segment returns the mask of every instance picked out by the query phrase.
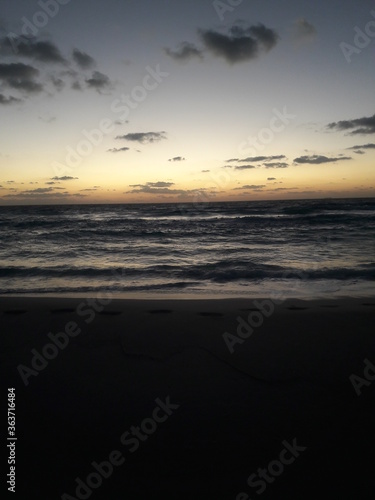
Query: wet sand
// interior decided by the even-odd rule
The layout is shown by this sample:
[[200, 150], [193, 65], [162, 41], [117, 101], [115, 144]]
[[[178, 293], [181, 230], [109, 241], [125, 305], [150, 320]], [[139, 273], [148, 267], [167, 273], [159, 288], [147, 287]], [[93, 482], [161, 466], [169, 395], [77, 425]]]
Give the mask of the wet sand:
[[289, 300], [276, 304], [269, 300], [230, 299], [216, 300], [114, 300], [51, 298], [6, 298], [0, 298], [2, 394], [4, 400], [8, 387], [16, 388], [16, 498], [29, 498], [32, 491], [39, 499], [82, 498], [105, 499], [246, 499], [259, 497], [277, 499], [335, 498], [340, 499], [374, 499], [375, 435], [374, 430], [375, 402], [375, 341], [374, 337], [375, 299], [353, 299], [310, 301]]

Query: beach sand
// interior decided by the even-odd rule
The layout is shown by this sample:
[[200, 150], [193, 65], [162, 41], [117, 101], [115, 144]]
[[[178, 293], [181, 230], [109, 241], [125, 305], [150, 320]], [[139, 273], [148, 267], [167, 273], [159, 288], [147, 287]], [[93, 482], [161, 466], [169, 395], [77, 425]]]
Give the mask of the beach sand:
[[[371, 367], [375, 360], [375, 299], [350, 299], [305, 301], [289, 299], [276, 305], [270, 301], [243, 299], [203, 300], [109, 300], [105, 303], [81, 298], [7, 298], [0, 298], [2, 398], [6, 397], [8, 387], [14, 387], [16, 394], [16, 498], [50, 500], [63, 498], [122, 499], [253, 499], [259, 497], [277, 499], [374, 499], [375, 489], [375, 372]], [[267, 480], [257, 478], [259, 469], [268, 469]], [[363, 379], [356, 389], [350, 377], [354, 374]], [[93, 464], [111, 461], [112, 465], [104, 465], [100, 474]], [[140, 428], [138, 437], [131, 435], [133, 426]], [[253, 473], [253, 487], [246, 482]], [[71, 332], [53, 338], [58, 332]]]

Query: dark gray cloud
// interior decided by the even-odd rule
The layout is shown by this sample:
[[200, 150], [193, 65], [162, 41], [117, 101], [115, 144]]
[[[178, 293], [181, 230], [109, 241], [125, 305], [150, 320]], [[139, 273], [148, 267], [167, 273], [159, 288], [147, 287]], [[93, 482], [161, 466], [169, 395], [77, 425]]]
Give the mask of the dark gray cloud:
[[245, 170], [254, 169], [258, 167], [251, 165], [240, 165], [242, 166], [228, 167], [230, 168], [234, 168], [236, 170]]
[[278, 187], [280, 188], [275, 188], [271, 190], [267, 190], [270, 191], [276, 191], [274, 192], [283, 191], [289, 191], [299, 189], [295, 187], [286, 188], [282, 187]]
[[356, 153], [358, 150], [375, 149], [375, 144], [371, 143], [368, 144], [360, 145], [353, 146], [349, 148], [346, 149], [351, 150], [355, 150]]
[[104, 90], [111, 88], [112, 85], [110, 80], [108, 76], [98, 71], [94, 71], [92, 74], [91, 78], [85, 80], [88, 87], [94, 89], [98, 92], [100, 93]]
[[4, 105], [15, 104], [19, 102], [22, 102], [22, 100], [11, 96], [9, 97], [7, 97], [2, 94], [0, 94], [0, 105]]
[[240, 160], [237, 161], [241, 162], [260, 162], [278, 160], [282, 160], [286, 158], [286, 156], [284, 155], [277, 155], [275, 156], [267, 156], [247, 157], [247, 158]]
[[267, 186], [264, 185], [244, 185], [244, 186], [232, 189], [235, 190], [241, 190], [245, 189], [256, 190], [261, 190]]
[[68, 176], [64, 176], [60, 177], [56, 176], [50, 179], [53, 181], [65, 181], [74, 180], [78, 180], [78, 178], [76, 177]]
[[107, 152], [116, 153], [120, 152], [124, 152], [129, 150], [131, 149], [127, 147], [124, 147], [120, 148], [112, 148], [107, 150]]
[[229, 30], [229, 34], [225, 34], [212, 30], [199, 30], [199, 34], [207, 50], [217, 56], [225, 59], [228, 63], [232, 64], [249, 60], [254, 59], [259, 56], [261, 50], [269, 51], [277, 44], [278, 36], [274, 30], [267, 28], [262, 24], [258, 24], [245, 28], [236, 24]]
[[174, 157], [168, 160], [170, 162], [178, 162], [185, 161], [185, 158], [181, 156], [178, 156]]
[[267, 177], [267, 181], [273, 181], [277, 179], [273, 177], [269, 177], [268, 179]]
[[159, 181], [157, 182], [151, 182], [147, 183], [148, 185], [152, 187], [159, 188], [169, 187], [175, 184], [172, 182]]
[[187, 195], [195, 195], [204, 193], [205, 189], [195, 190], [191, 190], [177, 189], [171, 188], [175, 184], [172, 182], [167, 182], [160, 181], [156, 182], [149, 182], [145, 184], [130, 185], [133, 189], [126, 193], [143, 193], [147, 194], [170, 195], [176, 195], [180, 196]]
[[75, 80], [77, 81], [75, 81], [71, 84], [71, 88], [74, 90], [82, 91], [82, 87], [79, 81]]
[[264, 165], [266, 168], [267, 169], [273, 169], [271, 168], [282, 169], [287, 168], [289, 167], [288, 163], [284, 162], [268, 162], [264, 163]]
[[193, 58], [197, 58], [201, 59], [203, 58], [203, 54], [201, 50], [197, 48], [194, 44], [187, 42], [183, 42], [178, 49], [174, 50], [167, 48], [164, 49], [165, 53], [172, 58], [177, 61], [184, 62]]
[[[273, 30], [264, 26], [264, 25], [260, 23], [257, 25], [252, 26], [247, 29], [242, 31], [244, 32], [239, 32], [239, 36], [245, 36], [246, 34], [250, 34], [254, 36], [260, 44], [264, 47], [266, 51], [270, 50], [276, 45], [279, 38], [278, 34]], [[234, 34], [233, 29], [237, 28], [232, 28], [232, 34]]]
[[331, 163], [343, 160], [352, 160], [352, 158], [343, 156], [342, 157], [330, 158], [327, 157], [322, 155], [311, 155], [309, 156], [302, 156], [294, 159], [294, 162], [298, 164], [320, 164]]
[[[262, 165], [267, 168], [286, 168], [290, 165], [284, 162], [274, 161], [277, 160], [281, 160], [286, 159], [285, 155], [276, 155], [272, 156], [262, 156], [248, 157], [243, 159], [233, 158], [226, 161], [228, 162], [232, 162], [245, 163], [250, 162], [255, 163], [266, 162]], [[236, 170], [245, 170], [249, 169], [262, 168], [259, 166], [255, 166], [249, 163], [248, 164], [235, 166], [228, 165], [222, 168], [232, 168]]]
[[95, 60], [89, 55], [88, 54], [77, 49], [74, 49], [72, 55], [74, 62], [82, 69], [87, 69], [93, 67], [95, 64]]
[[42, 194], [49, 193], [53, 192], [54, 188], [53, 187], [49, 187], [47, 188], [38, 188], [31, 190], [22, 191], [21, 195], [22, 194]]
[[0, 43], [7, 54], [12, 54], [16, 48], [17, 57], [26, 57], [46, 63], [53, 63], [66, 64], [66, 60], [62, 55], [60, 51], [56, 45], [49, 41], [42, 41], [32, 38], [20, 37], [16, 40], [12, 42], [7, 36], [0, 41]]
[[41, 201], [45, 200], [50, 202], [55, 199], [59, 199], [63, 200], [68, 197], [73, 198], [86, 196], [79, 193], [75, 194], [71, 194], [67, 192], [56, 192], [51, 188], [41, 188], [37, 190], [22, 191], [16, 194], [11, 194], [1, 197], [4, 199], [25, 200], [24, 201], [30, 200], [37, 201]]
[[52, 76], [51, 79], [51, 81], [54, 87], [57, 91], [62, 91], [65, 86], [65, 82], [60, 78], [58, 78], [54, 76]]
[[[98, 71], [93, 71], [90, 76], [73, 68], [71, 64], [75, 62], [80, 71], [87, 69], [95, 64], [94, 59], [84, 52], [74, 48], [72, 55], [73, 62], [64, 58], [59, 48], [52, 41], [40, 40], [35, 37], [0, 37], [0, 46], [2, 53], [5, 57], [6, 63], [0, 64], [0, 85], [15, 89], [24, 94], [30, 94], [47, 90], [50, 94], [56, 91], [60, 91], [67, 85], [76, 90], [93, 89], [100, 93], [113, 88], [113, 84], [108, 76]], [[53, 76], [48, 73], [52, 64], [61, 66], [54, 70]], [[12, 99], [2, 99], [1, 105], [15, 103]], [[34, 60], [32, 65], [26, 64], [22, 61], [26, 58]], [[19, 98], [16, 94], [13, 98]]]
[[329, 130], [345, 131], [349, 131], [349, 135], [360, 135], [375, 134], [375, 114], [374, 116], [350, 120], [345, 120], [331, 123], [327, 126]]
[[121, 136], [117, 136], [116, 139], [125, 140], [133, 142], [138, 142], [142, 144], [148, 144], [158, 142], [162, 140], [167, 138], [165, 130], [160, 132], [146, 132], [130, 133]]
[[21, 63], [10, 63], [8, 64], [0, 64], [0, 80], [5, 86], [28, 93], [35, 93], [43, 90], [43, 86], [35, 80], [40, 71], [32, 66]]

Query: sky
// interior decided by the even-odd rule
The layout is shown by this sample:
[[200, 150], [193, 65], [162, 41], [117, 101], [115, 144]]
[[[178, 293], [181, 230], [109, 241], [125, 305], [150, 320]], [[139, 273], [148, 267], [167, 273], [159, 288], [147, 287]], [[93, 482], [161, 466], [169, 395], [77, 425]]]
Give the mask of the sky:
[[369, 0], [284, 0], [37, 0], [0, 0], [0, 205], [100, 203], [187, 202], [359, 197], [373, 197], [375, 193], [374, 161], [375, 157], [375, 4]]

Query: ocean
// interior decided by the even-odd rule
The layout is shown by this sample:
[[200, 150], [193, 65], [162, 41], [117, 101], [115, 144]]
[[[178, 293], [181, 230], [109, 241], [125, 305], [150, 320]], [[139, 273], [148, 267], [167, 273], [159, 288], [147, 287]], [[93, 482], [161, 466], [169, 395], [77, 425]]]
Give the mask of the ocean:
[[43, 295], [98, 296], [111, 293], [113, 297], [141, 296], [212, 297], [259, 297], [298, 298], [363, 297], [375, 294], [375, 199], [329, 199], [324, 200], [264, 201], [193, 204], [92, 205], [0, 207], [0, 294], [5, 295]]

